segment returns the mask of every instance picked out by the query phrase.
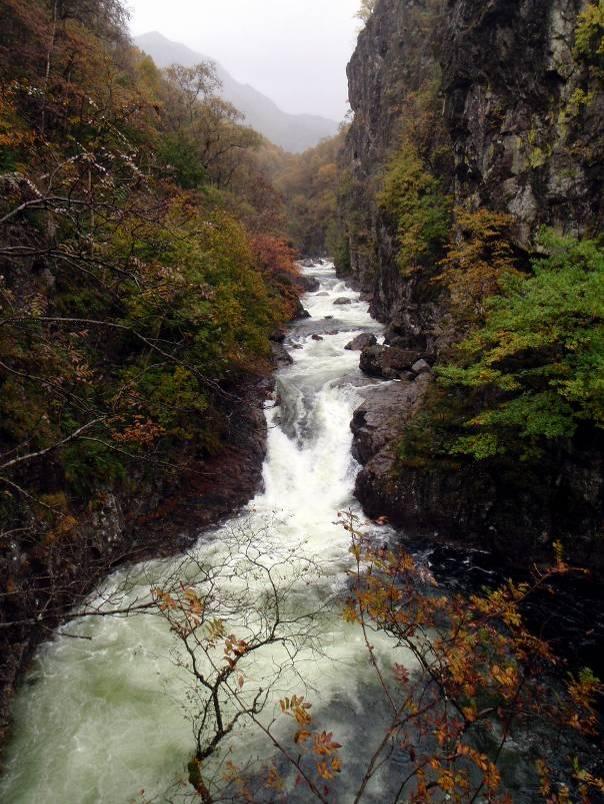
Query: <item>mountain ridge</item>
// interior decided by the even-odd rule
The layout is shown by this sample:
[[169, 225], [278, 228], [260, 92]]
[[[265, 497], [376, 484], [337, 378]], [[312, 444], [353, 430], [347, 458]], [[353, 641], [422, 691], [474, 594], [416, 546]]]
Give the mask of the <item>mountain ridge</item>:
[[222, 84], [222, 96], [235, 106], [245, 116], [245, 122], [272, 142], [288, 151], [299, 153], [318, 144], [321, 140], [336, 135], [340, 123], [318, 115], [306, 114], [291, 114], [284, 111], [271, 99], [249, 84], [237, 81], [219, 62], [184, 45], [169, 39], [159, 32], [153, 31], [132, 38], [134, 43], [154, 60], [158, 67], [163, 68], [175, 63], [188, 67], [208, 59], [216, 65], [217, 74]]

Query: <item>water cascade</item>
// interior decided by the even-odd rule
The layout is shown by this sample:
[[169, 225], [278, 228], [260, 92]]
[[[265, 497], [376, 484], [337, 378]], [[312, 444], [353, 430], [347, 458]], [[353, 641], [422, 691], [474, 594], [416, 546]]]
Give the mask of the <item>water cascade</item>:
[[[195, 549], [197, 560], [220, 562], [227, 534], [239, 529], [267, 539], [266, 552], [295, 548], [297, 557], [311, 557], [321, 573], [295, 592], [301, 606], [324, 608], [318, 636], [323, 652], [299, 656], [298, 669], [323, 724], [344, 744], [343, 758], [354, 767], [355, 753], [371, 733], [370, 723], [376, 720], [376, 738], [379, 742], [379, 718], [375, 718], [375, 684], [358, 628], [346, 625], [341, 618], [341, 596], [350, 562], [348, 534], [336, 523], [337, 512], [350, 508], [359, 511], [352, 494], [358, 466], [351, 455], [350, 419], [359, 398], [359, 387], [368, 383], [358, 370], [358, 352], [345, 351], [346, 344], [360, 332], [381, 332], [359, 295], [336, 278], [332, 265], [324, 262], [306, 270], [320, 281], [320, 289], [304, 299], [311, 316], [293, 326], [285, 343], [295, 362], [277, 374], [276, 404], [267, 403], [268, 453], [264, 468], [264, 489], [243, 513], [222, 528], [203, 535]], [[6, 774], [0, 786], [0, 797], [5, 804], [92, 804], [163, 798], [175, 779], [186, 778], [186, 766], [194, 747], [187, 712], [187, 680], [175, 664], [174, 639], [161, 617], [86, 618], [72, 622], [41, 648], [16, 702], [14, 736], [8, 751]], [[120, 571], [107, 581], [99, 595], [127, 584], [129, 599], [136, 600], [167, 574], [182, 566], [182, 557]], [[250, 732], [244, 751], [266, 751], [268, 746]], [[282, 680], [284, 694], [300, 691], [300, 678], [287, 682]], [[270, 660], [267, 668], [258, 668], [258, 676], [271, 673]], [[351, 303], [334, 305], [344, 296]], [[350, 783], [354, 783], [355, 771], [349, 770]]]

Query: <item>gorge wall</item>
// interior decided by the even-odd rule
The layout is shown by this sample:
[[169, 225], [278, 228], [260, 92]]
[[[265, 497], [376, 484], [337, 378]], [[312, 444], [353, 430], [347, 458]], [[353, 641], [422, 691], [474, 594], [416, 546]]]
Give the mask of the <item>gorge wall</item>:
[[[346, 178], [339, 205], [346, 246], [338, 270], [353, 275], [370, 299], [372, 314], [388, 324], [386, 342], [393, 349], [411, 350], [433, 365], [443, 362], [466, 331], [451, 315], [450, 293], [437, 279], [441, 270], [439, 259], [417, 261], [412, 270], [400, 270], [401, 228], [380, 197], [390, 161], [405, 142], [412, 141], [423, 163], [450, 200], [452, 212], [451, 242], [462, 239], [458, 210], [484, 210], [509, 216], [509, 246], [520, 268], [528, 270], [544, 225], [571, 237], [596, 237], [602, 230], [603, 135], [604, 100], [600, 68], [578, 54], [576, 31], [581, 15], [591, 4], [583, 0], [379, 0], [348, 67], [350, 101], [354, 115], [340, 166]], [[508, 471], [496, 462], [459, 461], [418, 465], [400, 460], [400, 441], [410, 418], [418, 412], [418, 393], [411, 393], [412, 407], [397, 404], [369, 402], [360, 410], [353, 427], [366, 446], [376, 436], [373, 456], [364, 448], [365, 465], [357, 484], [357, 495], [370, 515], [383, 515], [417, 530], [488, 542], [509, 554], [519, 546], [533, 555], [559, 537], [572, 545], [572, 553], [598, 567], [603, 561], [599, 542], [604, 494], [601, 432], [588, 427], [542, 464]], [[431, 386], [422, 373], [419, 397], [425, 397]], [[414, 382], [412, 373], [403, 371], [403, 383]], [[372, 433], [364, 425], [365, 419], [375, 422]]]

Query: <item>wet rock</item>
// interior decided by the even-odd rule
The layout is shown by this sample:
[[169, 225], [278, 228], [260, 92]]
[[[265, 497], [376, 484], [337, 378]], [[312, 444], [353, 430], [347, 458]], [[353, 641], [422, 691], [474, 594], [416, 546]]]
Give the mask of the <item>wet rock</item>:
[[370, 376], [386, 379], [397, 379], [402, 377], [405, 372], [411, 371], [413, 365], [417, 363], [422, 357], [417, 351], [392, 347], [374, 345], [362, 350], [360, 362], [360, 367], [362, 371]]
[[390, 335], [385, 337], [385, 344], [389, 346], [406, 349], [410, 348], [410, 339], [404, 336], [396, 335]]
[[344, 297], [340, 297], [334, 301], [334, 305], [339, 305], [343, 306], [347, 305], [351, 305], [353, 301], [352, 299]]
[[415, 383], [397, 382], [363, 390], [364, 402], [355, 410], [350, 430], [354, 433], [353, 446], [353, 456], [362, 464], [366, 464], [385, 447], [396, 438], [396, 434], [402, 430], [403, 424], [423, 396], [425, 388]]
[[117, 544], [123, 539], [125, 530], [125, 520], [121, 503], [119, 497], [112, 493], [106, 493], [103, 497], [99, 509], [92, 514], [90, 525], [91, 530], [90, 535], [92, 537], [100, 535], [103, 541], [109, 544]]
[[323, 341], [324, 339], [323, 337], [317, 334], [313, 334], [312, 336], [312, 340], [317, 341]]
[[377, 340], [374, 334], [368, 333], [362, 333], [355, 338], [346, 345], [345, 349], [349, 351], [361, 351], [364, 349], [377, 345]]
[[416, 332], [411, 332], [404, 321], [397, 323], [390, 323], [386, 328], [384, 334], [384, 341], [386, 345], [407, 349], [413, 349], [423, 353], [427, 352], [427, 338]]
[[315, 277], [310, 275], [300, 274], [295, 280], [296, 285], [301, 288], [307, 293], [311, 293], [316, 291], [320, 289], [320, 284], [319, 280]]
[[412, 372], [417, 375], [427, 374], [431, 373], [431, 367], [429, 363], [424, 359], [419, 359], [411, 368]]
[[277, 330], [271, 334], [269, 338], [272, 342], [277, 343], [283, 343], [285, 339], [287, 334], [285, 330], [281, 329], [282, 330]]
[[327, 297], [329, 296], [329, 292], [325, 291], [322, 291], [315, 294], [316, 297]]
[[297, 310], [294, 316], [294, 320], [298, 320], [311, 318], [310, 312], [304, 308], [300, 302], [298, 302]]
[[278, 368], [290, 365], [294, 362], [293, 359], [281, 342], [272, 342], [271, 347], [274, 362]]
[[334, 316], [332, 315], [328, 315], [323, 318], [326, 320], [333, 320]]

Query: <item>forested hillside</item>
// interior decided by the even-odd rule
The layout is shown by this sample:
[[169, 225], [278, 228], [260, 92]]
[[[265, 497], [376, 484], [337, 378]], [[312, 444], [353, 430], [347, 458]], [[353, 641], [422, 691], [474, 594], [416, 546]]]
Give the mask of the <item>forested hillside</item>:
[[337, 208], [341, 179], [337, 163], [344, 144], [347, 128], [345, 124], [335, 137], [329, 138], [300, 155], [291, 155], [266, 146], [263, 150], [265, 165], [282, 197], [285, 205], [288, 235], [299, 252], [309, 257], [334, 256], [340, 247], [341, 237], [337, 222], [338, 216]]
[[387, 323], [386, 347], [369, 347], [360, 362], [371, 374], [413, 380], [412, 364], [425, 361], [413, 405], [383, 412], [389, 422], [389, 444], [365, 455], [366, 465], [357, 482], [357, 493], [367, 510], [428, 533], [435, 532], [497, 546], [505, 556], [534, 555], [548, 551], [560, 539], [574, 559], [602, 568], [604, 373], [603, 129], [604, 107], [604, 4], [585, 0], [455, 2], [379, 0], [366, 6], [367, 24], [348, 69], [354, 119], [339, 161], [339, 216], [345, 250], [338, 255], [341, 273], [354, 275], [370, 298], [372, 313]]
[[158, 527], [159, 549], [170, 549], [170, 534], [178, 520], [202, 525], [249, 499], [259, 483], [265, 425], [259, 408], [271, 363], [271, 335], [300, 310], [293, 253], [282, 239], [286, 209], [257, 158], [260, 135], [240, 124], [237, 110], [219, 97], [216, 77], [210, 64], [161, 71], [128, 41], [123, 5], [116, 0], [4, 1], [0, 5], [0, 186], [0, 485], [1, 564], [3, 607], [2, 638], [15, 649], [3, 651], [7, 686], [36, 619], [48, 622], [113, 563], [134, 554], [140, 529], [145, 529], [144, 549], [151, 547], [154, 522]]

